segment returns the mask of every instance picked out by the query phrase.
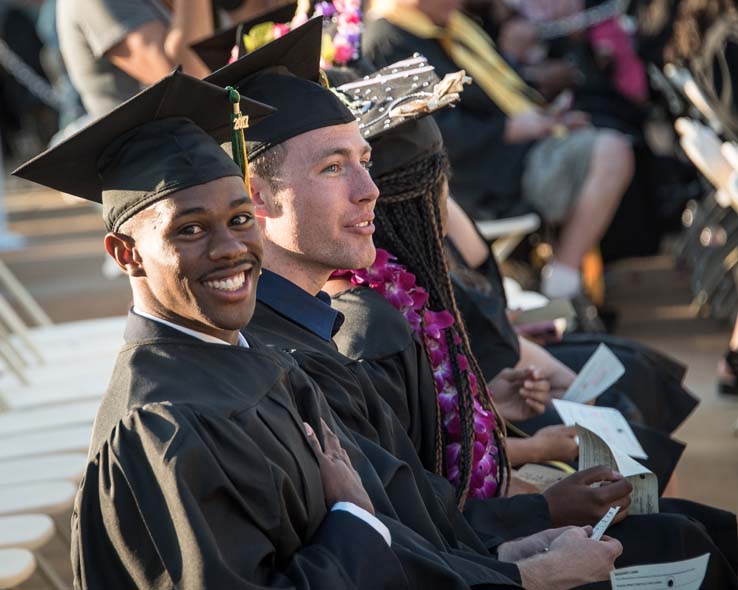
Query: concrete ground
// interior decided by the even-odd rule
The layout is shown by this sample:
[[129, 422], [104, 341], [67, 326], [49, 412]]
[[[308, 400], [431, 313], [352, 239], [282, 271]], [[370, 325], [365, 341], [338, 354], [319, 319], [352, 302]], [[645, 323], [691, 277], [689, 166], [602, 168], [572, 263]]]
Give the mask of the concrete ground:
[[687, 273], [677, 271], [668, 255], [642, 260], [621, 262], [608, 272], [608, 299], [621, 313], [617, 334], [641, 341], [673, 356], [688, 365], [686, 384], [702, 401], [695, 411], [676, 432], [674, 436], [689, 443], [677, 469], [677, 491], [679, 496], [738, 512], [738, 440], [733, 429], [738, 417], [738, 400], [719, 396], [716, 391], [716, 365], [727, 346], [732, 327], [709, 319], [696, 319], [690, 304], [691, 299]]
[[[618, 334], [640, 340], [676, 357], [689, 365], [687, 384], [703, 401], [675, 435], [689, 444], [678, 469], [678, 492], [680, 496], [738, 512], [738, 439], [733, 434], [733, 426], [738, 416], [738, 402], [719, 398], [715, 391], [715, 366], [728, 341], [731, 327], [708, 320], [695, 319], [689, 307], [690, 295], [686, 275], [675, 270], [668, 256], [620, 263], [608, 272], [608, 300], [620, 311]], [[37, 190], [19, 181], [11, 181], [5, 203], [10, 215], [10, 230], [28, 237], [27, 248], [14, 252], [2, 252], [0, 257], [13, 271], [55, 321], [62, 321], [125, 314], [130, 303], [130, 292], [125, 278], [107, 279], [100, 274], [104, 258], [102, 247], [103, 227], [98, 208], [77, 199], [64, 199], [56, 193]], [[66, 580], [70, 575], [67, 544], [57, 539], [42, 551]], [[42, 590], [50, 587], [39, 573], [23, 587], [29, 590]], [[57, 518], [62, 528], [68, 526], [69, 514]]]

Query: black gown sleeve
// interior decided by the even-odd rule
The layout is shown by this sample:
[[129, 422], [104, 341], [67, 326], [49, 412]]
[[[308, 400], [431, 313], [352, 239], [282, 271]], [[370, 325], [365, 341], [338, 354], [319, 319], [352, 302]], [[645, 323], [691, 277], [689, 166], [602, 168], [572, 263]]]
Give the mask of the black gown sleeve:
[[333, 300], [333, 307], [345, 314], [345, 322], [333, 338], [341, 354], [361, 363], [375, 390], [392, 410], [412, 441], [425, 467], [432, 471], [434, 466], [437, 420], [437, 408], [432, 369], [420, 343], [402, 315], [378, 293], [366, 287], [359, 287], [336, 295]]
[[332, 588], [404, 588], [408, 583], [394, 553], [377, 531], [359, 518], [342, 511], [327, 512], [315, 531], [307, 537], [305, 511], [296, 487], [283, 470], [269, 459], [268, 449], [261, 449], [240, 429], [226, 418], [204, 417], [188, 408], [169, 404], [151, 404], [134, 411], [121, 420], [90, 461], [73, 513], [72, 555], [76, 589], [173, 588], [183, 589]]

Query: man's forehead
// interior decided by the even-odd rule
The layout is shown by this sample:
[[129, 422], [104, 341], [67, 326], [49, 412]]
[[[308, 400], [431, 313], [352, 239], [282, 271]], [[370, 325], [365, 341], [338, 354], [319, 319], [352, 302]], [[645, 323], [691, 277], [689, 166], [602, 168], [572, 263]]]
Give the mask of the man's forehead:
[[303, 157], [316, 160], [333, 152], [348, 151], [361, 154], [371, 151], [371, 146], [361, 135], [358, 125], [355, 121], [349, 123], [325, 127], [309, 131], [289, 139], [284, 144], [289, 153], [296, 152]]
[[220, 206], [232, 207], [251, 203], [242, 179], [234, 176], [229, 176], [191, 187], [175, 192], [144, 210], [149, 211], [160, 219], [176, 216], [193, 209], [199, 208], [205, 211]]

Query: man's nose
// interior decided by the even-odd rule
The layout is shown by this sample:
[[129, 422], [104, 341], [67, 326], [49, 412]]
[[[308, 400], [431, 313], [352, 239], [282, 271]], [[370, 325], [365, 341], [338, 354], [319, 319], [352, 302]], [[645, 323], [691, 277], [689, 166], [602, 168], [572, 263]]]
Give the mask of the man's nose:
[[212, 260], [238, 258], [249, 251], [249, 247], [242, 238], [238, 234], [227, 227], [213, 229], [209, 247], [209, 255]]
[[368, 170], [362, 166], [360, 173], [356, 175], [352, 189], [352, 200], [356, 202], [373, 202], [377, 200], [379, 193], [378, 189], [371, 177]]

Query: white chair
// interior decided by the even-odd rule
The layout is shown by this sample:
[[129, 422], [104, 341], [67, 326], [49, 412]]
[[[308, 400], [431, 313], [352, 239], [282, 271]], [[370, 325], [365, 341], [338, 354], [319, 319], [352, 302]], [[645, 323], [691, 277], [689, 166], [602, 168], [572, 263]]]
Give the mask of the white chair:
[[62, 404], [95, 400], [99, 400], [105, 392], [107, 385], [107, 380], [103, 383], [101, 377], [88, 381], [84, 379], [80, 382], [66, 382], [55, 385], [31, 388], [20, 388], [9, 391], [0, 391], [0, 406], [8, 410], [17, 410], [35, 408], [51, 404]]
[[85, 401], [45, 405], [0, 413], [0, 445], [4, 436], [10, 436], [77, 425], [93, 423], [99, 403], [97, 399]]
[[39, 569], [48, 582], [50, 586], [56, 590], [68, 589], [68, 583], [63, 580], [50, 563], [37, 551], [49, 542], [56, 534], [55, 524], [52, 518], [44, 514], [26, 514], [0, 517], [0, 552], [11, 548], [20, 549], [32, 552]]
[[534, 213], [496, 220], [475, 221], [476, 225], [479, 231], [488, 242], [494, 241], [492, 248], [495, 256], [499, 262], [504, 261], [525, 237], [539, 228], [541, 224], [540, 217]]
[[19, 391], [47, 387], [52, 387], [60, 383], [77, 382], [84, 379], [95, 380], [103, 386], [107, 386], [107, 380], [112, 373], [117, 356], [113, 353], [94, 358], [83, 357], [78, 359], [73, 363], [57, 363], [52, 365], [29, 366], [25, 372], [26, 384], [18, 384], [13, 377], [7, 376], [0, 377], [0, 391], [6, 392]]
[[66, 480], [76, 484], [82, 479], [86, 467], [87, 457], [85, 453], [79, 452], [71, 452], [34, 456], [0, 461], [0, 487], [5, 486], [39, 482], [50, 480]]
[[41, 432], [35, 432], [25, 433], [13, 436], [4, 437], [0, 446], [0, 461], [48, 454], [72, 452], [88, 452], [92, 424], [84, 424]]
[[4, 549], [14, 547], [27, 549], [33, 551], [48, 543], [55, 536], [55, 525], [53, 519], [45, 514], [27, 514], [0, 517], [0, 549]]
[[730, 181], [731, 176], [735, 170], [724, 154], [723, 144], [714, 131], [699, 122], [684, 118], [680, 118], [675, 123], [675, 128], [680, 135], [680, 144], [689, 158], [703, 175], [719, 190], [724, 190]]
[[59, 480], [21, 484], [12, 486], [0, 486], [0, 516], [23, 514], [40, 513], [55, 516], [63, 513], [72, 508], [77, 488], [72, 482]]
[[28, 549], [12, 548], [0, 550], [0, 589], [7, 589], [16, 587], [28, 580], [34, 573], [36, 566], [36, 562], [33, 554]]
[[689, 70], [682, 67], [678, 67], [673, 64], [666, 64], [664, 67], [664, 72], [667, 78], [675, 87], [679, 89], [682, 93], [702, 116], [716, 133], [723, 133], [723, 126], [713, 108], [710, 106], [709, 101], [697, 84]]

